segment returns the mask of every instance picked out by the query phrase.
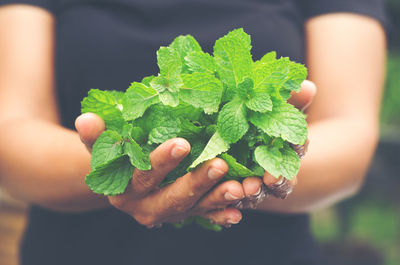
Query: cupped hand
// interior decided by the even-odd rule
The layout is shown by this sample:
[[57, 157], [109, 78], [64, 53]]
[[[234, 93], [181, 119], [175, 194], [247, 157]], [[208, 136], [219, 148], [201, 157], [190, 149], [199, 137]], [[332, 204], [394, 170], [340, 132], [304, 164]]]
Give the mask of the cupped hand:
[[[235, 205], [239, 208], [253, 208], [268, 194], [269, 194], [282, 199], [286, 198], [292, 191], [297, 182], [297, 176], [290, 181], [287, 180], [282, 177], [276, 178], [267, 172], [266, 171], [262, 179], [253, 177], [247, 178], [242, 183], [245, 195], [245, 198]], [[291, 98], [287, 101], [297, 108], [304, 111], [309, 107], [316, 93], [317, 88], [313, 82], [307, 80], [302, 83], [300, 92], [291, 92]], [[302, 157], [306, 151], [308, 143], [308, 139], [304, 146], [294, 146], [295, 151]]]
[[[159, 189], [159, 185], [168, 173], [176, 167], [190, 151], [190, 145], [185, 139], [175, 138], [167, 141], [156, 148], [150, 155], [152, 169], [148, 171], [135, 170], [131, 181], [124, 194], [108, 197], [110, 204], [132, 216], [139, 223], [148, 227], [156, 226], [165, 222], [177, 222], [191, 216], [202, 216], [217, 224], [226, 225], [238, 223], [242, 217], [241, 213], [238, 209], [228, 206], [244, 197], [243, 185], [236, 181], [229, 181], [216, 185], [228, 171], [228, 166], [222, 159], [216, 158], [205, 163], [194, 171], [186, 174], [167, 186]], [[89, 151], [97, 138], [105, 128], [103, 120], [95, 114], [87, 113], [78, 117], [75, 123], [76, 128], [83, 142]]]

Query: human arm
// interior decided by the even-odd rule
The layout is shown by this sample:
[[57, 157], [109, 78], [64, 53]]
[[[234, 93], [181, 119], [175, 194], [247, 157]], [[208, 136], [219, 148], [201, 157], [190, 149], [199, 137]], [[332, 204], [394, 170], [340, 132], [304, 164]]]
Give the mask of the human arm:
[[[310, 141], [308, 152], [304, 158], [297, 178], [298, 182], [292, 194], [285, 200], [270, 198], [266, 200], [259, 206], [260, 210], [290, 213], [309, 212], [330, 205], [355, 193], [362, 184], [364, 175], [373, 154], [378, 137], [378, 121], [380, 98], [384, 77], [385, 51], [385, 35], [382, 26], [375, 20], [364, 16], [344, 13], [316, 16], [306, 23], [307, 62], [309, 73], [309, 78], [318, 86], [318, 92], [307, 112], [309, 125], [309, 137]], [[267, 174], [264, 178], [264, 183], [270, 183], [274, 181], [272, 177]], [[248, 180], [245, 184], [245, 191], [247, 185], [254, 185], [256, 180]]]
[[[226, 165], [219, 158], [209, 162], [197, 170], [184, 176], [174, 184], [157, 190], [159, 183], [181, 160], [188, 152], [188, 143], [178, 139], [172, 139], [161, 145], [151, 153], [150, 158], [153, 168], [148, 172], [135, 171], [130, 188], [124, 195], [110, 198], [93, 194], [84, 183], [84, 177], [90, 170], [90, 154], [81, 141], [77, 132], [64, 128], [58, 124], [57, 110], [53, 88], [53, 17], [43, 9], [22, 5], [14, 5], [0, 8], [0, 44], [2, 60], [0, 64], [0, 146], [0, 182], [4, 188], [17, 197], [29, 202], [60, 211], [83, 211], [107, 206], [113, 205], [131, 215], [139, 222], [146, 225], [167, 221], [175, 221], [191, 215], [202, 215], [222, 224], [238, 222], [242, 215], [235, 208], [212, 212], [216, 208], [224, 208], [235, 199], [243, 196], [242, 186], [237, 182], [227, 182], [209, 191], [227, 171]], [[95, 122], [87, 124], [87, 115], [83, 115], [77, 122], [77, 127], [88, 148], [104, 129], [104, 124], [97, 116], [88, 117]], [[178, 158], [173, 155], [177, 146], [185, 149]], [[215, 177], [209, 179], [210, 174]]]
[[89, 164], [90, 156], [81, 143], [78, 134], [59, 125], [55, 98], [53, 90], [53, 16], [43, 9], [25, 5], [11, 5], [0, 8], [0, 145], [0, 185], [15, 196], [29, 202], [60, 210], [81, 210], [106, 206], [108, 202], [104, 198], [95, 195], [85, 186], [83, 177], [89, 170]]

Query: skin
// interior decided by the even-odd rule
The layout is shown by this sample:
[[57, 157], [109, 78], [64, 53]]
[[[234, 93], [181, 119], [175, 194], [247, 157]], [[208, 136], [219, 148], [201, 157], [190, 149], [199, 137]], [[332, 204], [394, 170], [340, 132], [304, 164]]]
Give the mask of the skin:
[[[189, 144], [183, 139], [170, 139], [152, 152], [150, 158], [153, 168], [149, 173], [135, 170], [131, 184], [123, 195], [106, 198], [92, 193], [84, 183], [84, 177], [90, 170], [90, 147], [104, 129], [104, 122], [94, 114], [81, 115], [76, 121], [77, 132], [61, 127], [59, 123], [53, 85], [53, 38], [54, 20], [49, 13], [39, 8], [22, 5], [11, 5], [0, 8], [0, 89], [0, 185], [13, 195], [26, 201], [59, 211], [83, 211], [112, 206], [128, 213], [140, 223], [149, 227], [165, 222], [177, 221], [191, 215], [201, 215], [219, 224], [237, 224], [242, 218], [240, 210], [227, 206], [238, 200], [258, 193], [262, 179], [248, 178], [242, 184], [232, 180], [215, 186], [228, 169], [226, 163], [218, 158], [207, 162], [200, 168], [179, 178], [177, 182], [161, 189], [156, 188], [163, 177], [177, 165], [190, 150]], [[311, 79], [320, 88], [314, 99], [316, 88], [312, 83], [304, 82], [301, 93], [293, 95], [290, 102], [300, 109], [310, 106], [307, 110], [310, 129], [309, 137], [310, 141], [309, 151], [303, 161], [298, 177], [291, 184], [298, 183], [292, 195], [286, 200], [270, 198], [259, 205], [259, 210], [289, 213], [308, 212], [334, 203], [355, 193], [360, 185], [376, 144], [379, 105], [385, 59], [385, 38], [382, 27], [374, 20], [361, 16], [343, 13], [319, 16], [308, 21], [306, 25], [307, 59]], [[266, 173], [263, 179], [265, 184], [270, 185], [278, 180]]]

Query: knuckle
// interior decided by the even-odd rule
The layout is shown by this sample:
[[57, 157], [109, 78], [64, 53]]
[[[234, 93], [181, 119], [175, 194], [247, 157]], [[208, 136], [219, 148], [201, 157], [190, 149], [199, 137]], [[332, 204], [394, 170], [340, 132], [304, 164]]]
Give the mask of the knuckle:
[[187, 203], [185, 203], [185, 201], [178, 198], [177, 197], [175, 192], [171, 191], [167, 192], [165, 199], [168, 206], [166, 206], [174, 212], [180, 213], [185, 211], [188, 207]]
[[154, 178], [152, 178], [147, 174], [144, 172], [136, 172], [138, 173], [133, 176], [132, 181], [134, 186], [139, 187], [144, 190], [147, 190], [152, 188], [154, 184]]
[[148, 215], [140, 215], [132, 217], [140, 224], [144, 226], [150, 226], [155, 224], [156, 222], [157, 224], [157, 220], [154, 216]]
[[[192, 185], [194, 193], [199, 193], [209, 189], [212, 185], [213, 184], [206, 181], [194, 181]], [[201, 180], [200, 177], [199, 180]]]
[[109, 196], [108, 199], [110, 204], [114, 207], [118, 209], [124, 209], [126, 207], [126, 203], [127, 203], [125, 199], [124, 199], [119, 196]]

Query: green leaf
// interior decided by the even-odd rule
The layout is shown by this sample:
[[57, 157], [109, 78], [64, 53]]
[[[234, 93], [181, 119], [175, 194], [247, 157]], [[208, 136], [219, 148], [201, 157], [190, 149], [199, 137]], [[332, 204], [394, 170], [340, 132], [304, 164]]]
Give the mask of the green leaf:
[[214, 75], [216, 71], [216, 65], [214, 59], [210, 54], [204, 52], [199, 51], [195, 52], [192, 52], [188, 54], [185, 58], [185, 62], [191, 72], [201, 72], [208, 73]]
[[179, 93], [178, 93], [183, 84], [183, 82], [180, 76], [181, 75], [173, 75], [169, 77], [170, 78], [163, 76], [159, 76], [154, 78], [150, 83], [151, 87], [155, 89], [155, 90], [159, 92], [159, 98], [162, 103], [169, 106], [176, 107], [179, 103]]
[[119, 156], [114, 159], [107, 162], [103, 164], [99, 165], [86, 176], [85, 181], [92, 191], [99, 194], [103, 194], [107, 196], [112, 196], [122, 194], [125, 190], [132, 176], [134, 168], [131, 165], [127, 156]]
[[280, 59], [272, 61], [265, 63], [258, 62], [253, 64], [253, 70], [251, 76], [254, 82], [254, 89], [257, 90], [259, 89], [266, 90], [271, 93], [278, 91], [286, 81], [288, 77], [289, 71], [289, 64], [290, 62], [288, 58], [280, 58]]
[[222, 153], [224, 154], [221, 154], [221, 158], [225, 160], [229, 168], [229, 170], [227, 174], [226, 174], [224, 178], [229, 179], [237, 179], [250, 177], [257, 176], [256, 174], [249, 169], [243, 165], [237, 162], [237, 160], [232, 156], [226, 153]]
[[149, 87], [150, 86], [150, 82], [156, 77], [153, 75], [145, 77], [144, 77], [141, 82], [143, 84]]
[[180, 119], [174, 115], [171, 107], [160, 105], [153, 105], [145, 115], [141, 119], [137, 121], [137, 125], [149, 133], [148, 138], [148, 144], [156, 143], [157, 144], [162, 143], [169, 139], [176, 137], [180, 131]]
[[234, 143], [238, 141], [247, 131], [249, 127], [246, 116], [246, 110], [245, 103], [240, 100], [234, 100], [224, 105], [224, 106], [219, 113], [217, 124], [219, 133], [223, 139], [229, 143]]
[[282, 156], [281, 171], [281, 175], [287, 179], [292, 180], [294, 176], [296, 176], [299, 170], [300, 166], [300, 159], [298, 155], [289, 144], [284, 144], [284, 148], [282, 149], [281, 150]]
[[112, 91], [110, 91], [114, 97], [115, 101], [115, 104], [116, 102], [118, 108], [121, 109], [122, 99], [125, 93], [121, 91], [110, 90]]
[[175, 92], [163, 91], [165, 92], [163, 92], [159, 94], [159, 98], [162, 103], [167, 106], [175, 107], [179, 105], [179, 93]]
[[208, 230], [212, 230], [213, 231], [218, 232], [222, 230], [222, 227], [219, 225], [215, 224], [211, 224], [210, 220], [200, 216], [195, 216], [194, 219], [195, 217], [194, 221], [199, 225], [204, 228]]
[[141, 147], [130, 137], [126, 143], [125, 141], [124, 148], [124, 154], [128, 155], [130, 160], [131, 165], [139, 169], [140, 170], [149, 170], [151, 169], [151, 165], [150, 160], [148, 155], [143, 152]]
[[185, 57], [189, 54], [193, 52], [201, 52], [202, 50], [200, 46], [196, 40], [190, 35], [186, 35], [184, 36], [180, 36], [174, 39], [174, 40], [170, 45], [170, 47], [176, 50], [179, 54], [181, 59], [182, 65], [182, 73], [188, 73], [188, 67], [185, 63]]
[[272, 110], [272, 102], [269, 93], [265, 91], [261, 90], [254, 90], [249, 93], [249, 98], [246, 102], [246, 106], [251, 110], [263, 113], [267, 112]]
[[271, 51], [273, 52], [270, 52], [264, 55], [260, 60], [261, 63], [268, 63], [277, 59], [276, 58], [277, 55], [275, 51]]
[[200, 164], [204, 162], [214, 158], [218, 155], [222, 153], [227, 151], [229, 148], [229, 144], [220, 136], [218, 132], [216, 132], [210, 139], [206, 146], [202, 152], [196, 160], [190, 165], [189, 170], [193, 169]]
[[253, 112], [249, 117], [250, 122], [270, 136], [279, 137], [291, 143], [296, 144], [304, 144], [307, 139], [308, 130], [307, 129], [307, 123], [305, 119], [305, 115], [302, 113], [289, 103], [283, 102], [274, 101], [274, 103], [272, 111], [264, 114], [263, 113]]
[[148, 141], [149, 144], [155, 143], [160, 144], [172, 138], [173, 138], [177, 137], [180, 131], [179, 124], [179, 123], [173, 120], [165, 120], [165, 123], [161, 124], [150, 131]]
[[108, 129], [119, 131], [123, 128], [124, 122], [121, 111], [123, 107], [119, 104], [118, 99], [119, 94], [112, 91], [104, 91], [97, 89], [92, 89], [88, 92], [88, 96], [84, 98], [80, 105], [82, 105], [81, 112], [85, 113], [89, 112], [97, 114], [99, 116], [105, 121], [106, 127]]
[[97, 166], [105, 163], [118, 157], [122, 155], [123, 149], [122, 145], [123, 141], [122, 137], [116, 132], [111, 130], [107, 130], [102, 133], [97, 139], [93, 146], [92, 150], [91, 161], [91, 167], [93, 171]]
[[159, 102], [158, 94], [157, 91], [141, 83], [134, 82], [127, 90], [122, 99], [122, 103], [123, 107], [122, 114], [125, 120], [134, 120], [142, 116], [148, 107]]
[[252, 56], [250, 52], [251, 48], [251, 43], [250, 36], [243, 31], [243, 29], [237, 29], [230, 32], [225, 36], [217, 40], [214, 46], [214, 56], [217, 67], [217, 71], [222, 82], [227, 86], [226, 97], [227, 101], [233, 97], [233, 91], [242, 80], [251, 73], [253, 61], [252, 60]]
[[221, 100], [223, 87], [221, 82], [216, 78], [212, 75], [207, 73], [194, 73], [192, 74], [183, 74], [182, 77], [184, 84], [180, 91], [180, 99], [185, 102], [195, 107], [204, 109], [205, 113], [210, 114], [218, 111], [219, 105]]
[[144, 130], [140, 127], [135, 126], [131, 126], [129, 134], [129, 136], [133, 138], [136, 142], [140, 144], [144, 144], [145, 140], [147, 136]]
[[193, 106], [181, 101], [179, 105], [173, 108], [170, 108], [170, 110], [173, 114], [175, 116], [178, 118], [183, 119], [188, 119], [194, 121], [199, 121], [200, 117], [201, 117], [203, 112], [201, 109], [193, 107]]
[[281, 176], [281, 170], [282, 156], [278, 148], [275, 147], [271, 148], [266, 147], [268, 146], [263, 145], [257, 147], [254, 152], [254, 158], [256, 162], [266, 170], [266, 171], [272, 175], [277, 178]]
[[156, 91], [160, 93], [168, 91], [171, 92], [178, 92], [180, 88], [183, 84], [183, 82], [180, 76], [181, 75], [175, 75], [168, 77], [170, 78], [163, 76], [154, 77], [150, 83], [151, 87], [155, 89]]
[[240, 98], [246, 101], [253, 90], [254, 83], [253, 82], [250, 78], [245, 78], [242, 82], [238, 84], [236, 91], [235, 89], [235, 94]]
[[166, 77], [164, 78], [169, 79], [173, 76], [177, 76], [181, 73], [182, 65], [182, 61], [179, 53], [174, 49], [170, 47], [161, 47], [157, 52], [157, 62], [160, 69], [160, 75]]
[[182, 137], [186, 139], [198, 138], [200, 134], [204, 128], [204, 126], [200, 126], [196, 125], [192, 122], [189, 120], [185, 119], [181, 119], [181, 124], [180, 131], [178, 135], [178, 137]]
[[302, 82], [307, 78], [307, 69], [304, 65], [297, 63], [293, 62], [289, 62], [289, 72], [287, 80], [284, 84], [282, 89], [299, 92], [300, 91]]

